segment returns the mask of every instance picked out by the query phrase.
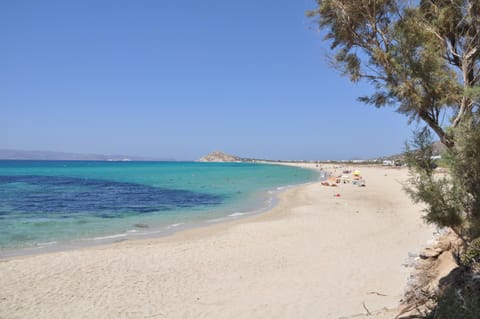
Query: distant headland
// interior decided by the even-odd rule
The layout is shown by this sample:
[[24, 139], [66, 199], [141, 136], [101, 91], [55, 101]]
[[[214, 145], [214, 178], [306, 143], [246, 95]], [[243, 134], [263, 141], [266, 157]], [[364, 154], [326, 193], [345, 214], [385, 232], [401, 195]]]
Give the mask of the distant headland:
[[0, 149], [0, 160], [73, 160], [96, 161], [176, 161], [173, 159], [138, 156], [118, 155], [89, 154], [70, 153], [64, 152], [49, 151], [27, 150]]
[[233, 155], [228, 154], [221, 151], [214, 151], [205, 156], [201, 157], [198, 161], [199, 162], [246, 162], [250, 163], [255, 162], [279, 162], [274, 160], [257, 159], [249, 158], [245, 158]]
[[220, 151], [214, 151], [205, 156], [202, 157], [197, 161], [202, 162], [242, 162], [245, 161], [241, 158], [236, 156], [230, 155]]

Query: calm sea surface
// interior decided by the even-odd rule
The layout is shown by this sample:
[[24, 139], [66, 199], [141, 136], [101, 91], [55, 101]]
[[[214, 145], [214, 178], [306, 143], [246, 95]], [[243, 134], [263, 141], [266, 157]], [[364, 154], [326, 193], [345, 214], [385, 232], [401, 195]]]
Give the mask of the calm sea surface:
[[69, 243], [86, 243], [112, 239], [118, 240], [165, 233], [188, 227], [225, 220], [260, 211], [270, 205], [275, 191], [286, 186], [318, 180], [318, 172], [292, 167], [276, 165], [236, 163], [158, 162], [106, 162], [84, 161], [0, 161], [0, 249], [39, 248]]

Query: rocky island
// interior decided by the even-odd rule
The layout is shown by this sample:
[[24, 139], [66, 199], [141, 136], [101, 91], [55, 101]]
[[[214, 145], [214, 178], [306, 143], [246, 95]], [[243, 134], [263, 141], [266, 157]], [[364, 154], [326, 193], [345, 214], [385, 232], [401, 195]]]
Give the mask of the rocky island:
[[215, 151], [199, 159], [199, 162], [242, 162], [245, 161], [241, 158], [236, 156], [230, 155], [220, 151]]

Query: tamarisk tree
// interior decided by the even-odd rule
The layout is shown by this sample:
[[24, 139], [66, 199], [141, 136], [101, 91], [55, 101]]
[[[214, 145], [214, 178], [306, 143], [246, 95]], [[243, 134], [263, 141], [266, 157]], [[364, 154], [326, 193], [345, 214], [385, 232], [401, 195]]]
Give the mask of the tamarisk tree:
[[424, 122], [447, 148], [450, 168], [449, 176], [441, 179], [433, 177], [431, 166], [425, 164], [430, 161], [428, 148], [430, 141], [425, 130], [416, 136], [418, 150], [410, 153], [413, 175], [409, 191], [413, 199], [427, 204], [425, 219], [440, 226], [449, 226], [467, 242], [480, 235], [480, 76], [480, 0], [422, 0], [418, 1], [370, 0], [317, 0], [317, 7], [306, 14], [317, 23], [331, 47], [333, 65], [353, 82], [368, 81], [374, 89], [371, 95], [359, 97], [359, 100], [377, 107], [392, 106], [400, 113], [405, 115], [412, 121]]

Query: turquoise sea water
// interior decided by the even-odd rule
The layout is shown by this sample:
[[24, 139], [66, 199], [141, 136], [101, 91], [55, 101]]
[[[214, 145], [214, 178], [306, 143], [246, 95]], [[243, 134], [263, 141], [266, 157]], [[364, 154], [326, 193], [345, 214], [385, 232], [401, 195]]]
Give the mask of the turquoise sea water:
[[171, 232], [182, 228], [234, 218], [260, 211], [271, 203], [274, 192], [283, 187], [313, 181], [319, 178], [318, 172], [288, 166], [240, 163], [155, 162], [105, 162], [83, 161], [0, 161], [0, 249], [11, 249], [54, 246], [72, 242], [85, 243], [117, 239], [126, 239]]

